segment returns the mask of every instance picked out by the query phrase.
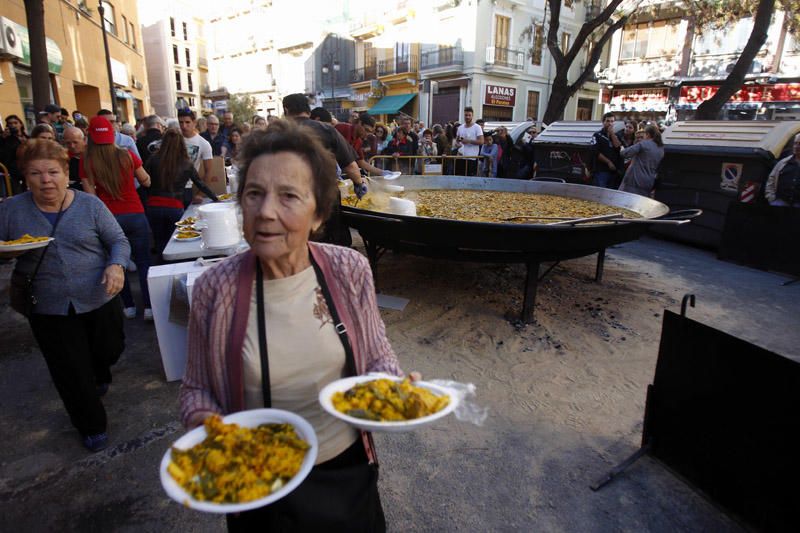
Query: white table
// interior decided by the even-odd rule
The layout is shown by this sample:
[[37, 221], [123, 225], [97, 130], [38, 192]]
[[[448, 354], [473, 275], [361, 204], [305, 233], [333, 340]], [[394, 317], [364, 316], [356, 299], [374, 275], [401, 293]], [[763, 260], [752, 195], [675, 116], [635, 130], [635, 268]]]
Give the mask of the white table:
[[184, 275], [186, 279], [186, 290], [191, 304], [191, 292], [194, 279], [209, 266], [194, 261], [163, 265], [150, 267], [148, 274], [148, 282], [155, 325], [162, 361], [167, 382], [182, 379], [187, 359], [187, 346], [188, 332], [185, 326], [169, 321], [170, 305], [174, 283], [183, 283]]
[[[238, 245], [230, 248], [212, 250], [203, 248], [202, 239], [191, 241], [178, 241], [173, 238], [177, 232], [177, 227], [162, 253], [163, 259], [167, 261], [176, 261], [206, 257], [204, 258], [233, 255], [244, 248], [248, 244], [242, 239]], [[182, 220], [188, 217], [197, 217], [199, 204], [192, 204], [187, 209], [182, 216]]]

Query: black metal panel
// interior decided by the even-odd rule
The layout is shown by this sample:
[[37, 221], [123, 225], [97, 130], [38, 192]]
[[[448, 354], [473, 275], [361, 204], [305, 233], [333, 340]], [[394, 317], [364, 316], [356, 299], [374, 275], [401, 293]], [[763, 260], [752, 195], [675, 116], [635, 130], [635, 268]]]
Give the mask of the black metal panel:
[[643, 441], [651, 445], [651, 454], [723, 506], [756, 528], [768, 531], [797, 531], [800, 518], [797, 483], [800, 478], [800, 455], [797, 448], [797, 436], [800, 432], [800, 363], [796, 362], [700, 323], [668, 311], [664, 315], [660, 350], [654, 381], [648, 394]]

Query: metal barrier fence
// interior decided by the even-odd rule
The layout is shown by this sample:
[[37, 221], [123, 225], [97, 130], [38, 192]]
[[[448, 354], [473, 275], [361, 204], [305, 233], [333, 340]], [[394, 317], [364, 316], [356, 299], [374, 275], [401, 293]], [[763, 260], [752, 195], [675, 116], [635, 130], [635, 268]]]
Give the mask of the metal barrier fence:
[[399, 171], [405, 174], [414, 175], [451, 175], [474, 176], [492, 176], [492, 158], [483, 155], [475, 156], [468, 156], [438, 155], [434, 156], [424, 155], [402, 156], [384, 155], [371, 156], [368, 162], [374, 166], [384, 170]]

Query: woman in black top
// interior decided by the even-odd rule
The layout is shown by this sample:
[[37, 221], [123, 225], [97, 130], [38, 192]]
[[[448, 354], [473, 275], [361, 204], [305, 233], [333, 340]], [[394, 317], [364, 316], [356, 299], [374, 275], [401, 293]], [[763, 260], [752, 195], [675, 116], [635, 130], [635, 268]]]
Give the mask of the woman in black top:
[[147, 204], [145, 207], [147, 218], [152, 229], [157, 250], [161, 255], [175, 228], [175, 223], [181, 219], [185, 206], [183, 199], [186, 186], [190, 180], [203, 193], [214, 201], [218, 201], [217, 197], [201, 180], [188, 155], [182, 135], [178, 131], [170, 129], [164, 133], [158, 152], [150, 156], [145, 167], [151, 178], [151, 186], [148, 192]]

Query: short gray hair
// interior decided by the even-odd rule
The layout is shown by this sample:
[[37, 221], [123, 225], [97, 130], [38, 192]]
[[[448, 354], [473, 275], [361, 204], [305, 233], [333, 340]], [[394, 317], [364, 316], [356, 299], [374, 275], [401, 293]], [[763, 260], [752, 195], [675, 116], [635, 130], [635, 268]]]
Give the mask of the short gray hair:
[[143, 121], [143, 125], [146, 129], [150, 129], [155, 127], [158, 125], [165, 125], [164, 121], [156, 114], [146, 116]]
[[70, 125], [64, 129], [63, 133], [63, 137], [67, 137], [67, 134], [71, 134], [74, 133], [79, 135], [81, 139], [82, 139], [86, 138], [83, 132], [80, 128]]
[[136, 131], [135, 127], [131, 124], [126, 122], [120, 127], [120, 132], [127, 135], [136, 135]]

